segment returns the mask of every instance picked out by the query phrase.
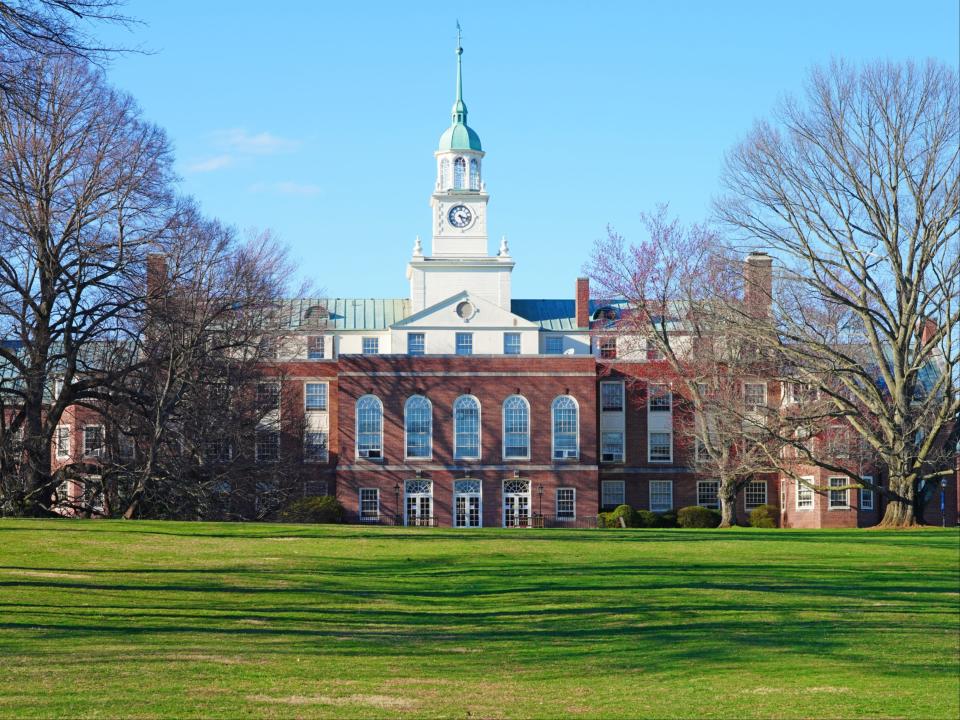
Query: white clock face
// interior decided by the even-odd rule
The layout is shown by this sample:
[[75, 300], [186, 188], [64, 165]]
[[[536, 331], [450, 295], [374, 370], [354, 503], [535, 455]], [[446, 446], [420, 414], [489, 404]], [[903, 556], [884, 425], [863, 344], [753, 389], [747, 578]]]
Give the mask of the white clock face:
[[463, 205], [456, 205], [449, 210], [448, 217], [450, 224], [458, 228], [464, 228], [472, 221], [472, 214], [469, 208]]

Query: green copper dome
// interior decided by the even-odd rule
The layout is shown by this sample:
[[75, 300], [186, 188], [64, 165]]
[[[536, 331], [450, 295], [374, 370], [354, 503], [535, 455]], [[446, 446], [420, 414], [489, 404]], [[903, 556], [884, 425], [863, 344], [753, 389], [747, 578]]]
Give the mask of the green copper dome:
[[476, 132], [467, 125], [467, 108], [462, 98], [462, 82], [461, 59], [463, 51], [460, 41], [459, 23], [458, 25], [457, 67], [456, 88], [456, 97], [452, 112], [452, 125], [441, 136], [439, 143], [439, 151], [473, 150], [478, 151], [482, 150], [480, 139]]

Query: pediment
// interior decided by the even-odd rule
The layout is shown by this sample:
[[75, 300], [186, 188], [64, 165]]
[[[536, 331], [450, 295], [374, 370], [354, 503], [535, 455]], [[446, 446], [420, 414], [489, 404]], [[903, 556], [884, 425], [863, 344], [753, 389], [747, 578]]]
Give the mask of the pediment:
[[489, 301], [471, 294], [467, 291], [462, 291], [400, 321], [391, 326], [393, 329], [432, 328], [454, 329], [489, 328], [539, 329], [539, 326]]

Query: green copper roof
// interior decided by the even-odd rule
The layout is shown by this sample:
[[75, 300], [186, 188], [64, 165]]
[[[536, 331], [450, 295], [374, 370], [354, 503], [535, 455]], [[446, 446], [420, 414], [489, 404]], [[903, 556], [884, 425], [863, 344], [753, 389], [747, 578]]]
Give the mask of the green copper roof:
[[332, 330], [384, 330], [408, 316], [410, 312], [410, 304], [406, 298], [298, 298], [289, 300], [286, 304], [285, 311], [289, 328], [293, 330], [302, 330], [314, 327]]
[[462, 96], [462, 76], [461, 59], [463, 51], [460, 40], [460, 29], [458, 23], [458, 43], [456, 51], [457, 58], [456, 96], [452, 111], [452, 125], [440, 136], [439, 151], [462, 150], [473, 150], [478, 151], [482, 150], [480, 139], [476, 132], [467, 125], [467, 108]]

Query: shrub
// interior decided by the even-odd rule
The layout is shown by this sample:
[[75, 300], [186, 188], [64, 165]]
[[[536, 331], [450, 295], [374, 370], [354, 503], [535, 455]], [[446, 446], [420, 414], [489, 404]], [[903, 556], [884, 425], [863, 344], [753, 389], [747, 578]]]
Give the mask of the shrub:
[[620, 519], [622, 518], [623, 522], [626, 527], [634, 527], [633, 521], [634, 511], [629, 505], [621, 504], [609, 513], [609, 527], [617, 528], [621, 527]]
[[659, 527], [658, 523], [660, 520], [659, 516], [651, 511], [647, 510], [637, 510], [634, 514], [634, 527], [641, 527], [648, 528]]
[[597, 524], [599, 528], [605, 528], [610, 527], [609, 522], [609, 512], [599, 512], [597, 518]]
[[302, 498], [289, 503], [279, 515], [280, 520], [286, 522], [311, 523], [338, 523], [343, 521], [344, 509], [334, 496], [315, 496]]
[[662, 513], [656, 513], [654, 527], [661, 528], [674, 528], [678, 527], [678, 514], [672, 511]]
[[750, 513], [750, 526], [758, 528], [773, 528], [777, 527], [777, 509], [774, 505], [765, 504], [754, 508]]
[[679, 510], [677, 514], [677, 520], [680, 526], [684, 528], [714, 528], [718, 527], [721, 521], [721, 514], [716, 510], [699, 506], [689, 506]]

